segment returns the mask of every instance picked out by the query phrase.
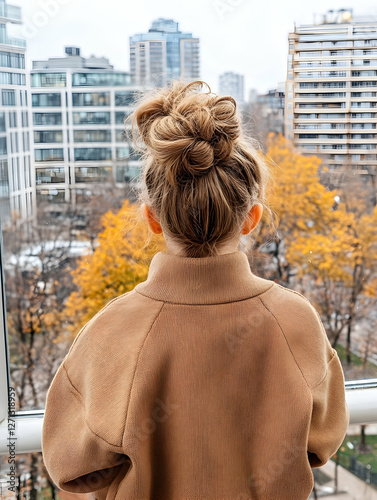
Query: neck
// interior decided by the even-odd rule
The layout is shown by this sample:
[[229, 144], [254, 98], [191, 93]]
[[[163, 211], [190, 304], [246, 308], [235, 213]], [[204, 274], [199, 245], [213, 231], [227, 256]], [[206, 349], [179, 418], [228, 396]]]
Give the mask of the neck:
[[[180, 256], [185, 257], [186, 255], [185, 250], [183, 245], [164, 234], [164, 236], [166, 247], [166, 253], [172, 255]], [[240, 236], [237, 237], [225, 242], [217, 247], [218, 255], [229, 254], [238, 251], [239, 247], [240, 240]]]

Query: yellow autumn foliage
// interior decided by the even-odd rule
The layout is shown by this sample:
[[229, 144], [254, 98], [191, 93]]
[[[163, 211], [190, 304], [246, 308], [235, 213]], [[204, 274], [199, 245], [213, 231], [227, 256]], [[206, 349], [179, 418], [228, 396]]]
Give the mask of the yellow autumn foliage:
[[151, 259], [156, 252], [161, 251], [165, 248], [162, 236], [151, 236], [146, 223], [141, 218], [139, 214], [139, 207], [126, 200], [121, 209], [117, 214], [109, 212], [103, 216], [102, 223], [104, 229], [98, 236], [98, 243], [94, 252], [79, 259], [78, 267], [72, 273], [77, 290], [71, 294], [66, 303], [65, 313], [70, 322], [70, 330], [76, 333], [88, 321], [110, 300], [133, 289], [138, 283], [146, 280]]

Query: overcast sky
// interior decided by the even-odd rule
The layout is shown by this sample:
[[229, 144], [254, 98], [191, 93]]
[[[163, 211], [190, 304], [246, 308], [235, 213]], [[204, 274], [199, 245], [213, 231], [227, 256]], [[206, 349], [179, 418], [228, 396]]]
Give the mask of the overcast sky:
[[63, 55], [65, 45], [80, 46], [84, 57], [92, 55], [108, 57], [116, 69], [129, 70], [129, 35], [148, 31], [152, 20], [158, 17], [172, 18], [180, 23], [180, 29], [200, 38], [201, 46], [201, 78], [208, 82], [214, 91], [218, 91], [218, 75], [225, 71], [235, 71], [245, 75], [245, 88], [247, 93], [252, 88], [264, 93], [286, 79], [287, 38], [289, 31], [293, 30], [295, 24], [310, 24], [313, 20], [313, 14], [324, 14], [328, 9], [353, 8], [354, 15], [377, 15], [377, 5], [375, 0], [359, 0], [353, 4], [346, 4], [341, 0], [307, 2], [302, 0], [258, 0], [121, 0], [12, 0], [8, 3], [21, 6], [23, 10], [24, 27], [12, 27], [12, 33], [26, 36], [28, 61]]

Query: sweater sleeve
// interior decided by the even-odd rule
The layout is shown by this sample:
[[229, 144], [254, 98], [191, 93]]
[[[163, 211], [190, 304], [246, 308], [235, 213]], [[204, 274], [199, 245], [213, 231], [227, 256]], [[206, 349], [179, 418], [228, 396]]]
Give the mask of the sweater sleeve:
[[71, 382], [63, 361], [59, 368], [48, 391], [46, 405], [42, 436], [42, 450], [45, 466], [53, 482], [61, 489], [69, 492], [84, 493], [98, 490], [109, 485], [120, 471], [128, 458], [122, 454], [121, 448], [110, 444], [90, 429], [85, 417], [85, 408], [82, 397]]
[[327, 372], [323, 378], [312, 390], [313, 402], [312, 415], [309, 434], [308, 447], [308, 458], [312, 468], [320, 467], [326, 463], [336, 452], [344, 439], [349, 421], [349, 411], [346, 404], [344, 378], [341, 364], [336, 351], [332, 348], [333, 354], [330, 360], [327, 364]]

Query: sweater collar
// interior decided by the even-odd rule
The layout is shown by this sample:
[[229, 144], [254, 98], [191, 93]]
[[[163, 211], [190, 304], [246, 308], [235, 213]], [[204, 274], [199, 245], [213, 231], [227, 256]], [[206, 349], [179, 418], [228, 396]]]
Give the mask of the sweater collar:
[[251, 271], [246, 254], [240, 250], [232, 253], [200, 258], [183, 257], [158, 251], [153, 257], [150, 264], [147, 280], [135, 286], [134, 290], [141, 294], [156, 300], [173, 303], [188, 304], [213, 304], [224, 303], [242, 300], [261, 294], [273, 286], [273, 282], [255, 276]]

